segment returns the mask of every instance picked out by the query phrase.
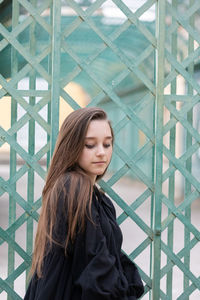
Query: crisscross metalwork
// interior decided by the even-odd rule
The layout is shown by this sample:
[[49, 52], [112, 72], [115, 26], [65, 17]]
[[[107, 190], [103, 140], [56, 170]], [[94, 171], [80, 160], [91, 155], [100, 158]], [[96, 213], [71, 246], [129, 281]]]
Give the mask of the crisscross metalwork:
[[[100, 181], [99, 186], [115, 201], [118, 214], [118, 222], [122, 227], [128, 225], [133, 237], [136, 227], [141, 236], [136, 245], [134, 241], [130, 241], [131, 248], [124, 250], [129, 257], [136, 262], [145, 285], [145, 293], [142, 299], [200, 299], [200, 274], [193, 270], [192, 252], [200, 245], [200, 225], [193, 221], [194, 205], [198, 204], [200, 197], [200, 161], [199, 154], [200, 136], [198, 124], [200, 112], [199, 59], [200, 50], [199, 25], [200, 5], [198, 0], [183, 1], [173, 0], [153, 0], [141, 1], [140, 6], [129, 1], [115, 0], [110, 1], [104, 0], [91, 1], [59, 0], [11, 0], [12, 14], [9, 22], [2, 21], [0, 25], [0, 49], [3, 58], [0, 79], [0, 101], [5, 102], [11, 99], [11, 122], [9, 128], [0, 127], [0, 146], [9, 145], [10, 161], [10, 172], [8, 178], [2, 175], [0, 179], [0, 196], [6, 200], [9, 215], [7, 226], [0, 226], [0, 247], [7, 247], [7, 271], [0, 277], [0, 295], [6, 299], [22, 299], [27, 282], [33, 248], [34, 227], [38, 220], [41, 203], [41, 192], [37, 194], [37, 184], [44, 181], [59, 129], [59, 117], [61, 113], [61, 99], [73, 110], [85, 105], [92, 106], [102, 106], [107, 112], [112, 121], [116, 138], [113, 157], [108, 178]], [[65, 88], [72, 82], [78, 82], [91, 100], [82, 104]], [[132, 177], [132, 197], [122, 196], [116, 187], [127, 175]], [[134, 196], [134, 188], [136, 181], [142, 186], [138, 196]], [[180, 246], [176, 242], [178, 229], [177, 224], [184, 229], [178, 234], [182, 236]], [[24, 146], [19, 134], [26, 131], [28, 136]], [[176, 197], [177, 182], [181, 182], [181, 197]], [[22, 178], [26, 178], [24, 188], [26, 195], [21, 191], [20, 184]], [[113, 11], [112, 16], [107, 16], [104, 12], [110, 5]], [[18, 231], [25, 235], [22, 243], [18, 237]], [[179, 79], [186, 90], [180, 92]], [[123, 17], [114, 18], [118, 10]], [[143, 206], [148, 212], [148, 221], [145, 216]], [[148, 257], [148, 264], [141, 264]], [[19, 289], [17, 283], [19, 278], [21, 283]], [[9, 67], [5, 68], [4, 59]], [[40, 138], [41, 145], [37, 146]], [[45, 84], [44, 88], [38, 84]]]

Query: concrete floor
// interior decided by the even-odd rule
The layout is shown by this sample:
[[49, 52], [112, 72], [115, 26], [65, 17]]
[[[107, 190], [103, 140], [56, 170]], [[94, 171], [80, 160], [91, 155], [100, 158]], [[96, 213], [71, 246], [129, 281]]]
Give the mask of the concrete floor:
[[[127, 219], [121, 226], [124, 238], [123, 244], [123, 248], [129, 255], [147, 236], [129, 217]], [[130, 204], [147, 189], [144, 184], [128, 179], [123, 178], [112, 188], [129, 204]], [[179, 252], [184, 246], [184, 227], [180, 221], [176, 220], [174, 222], [174, 253]], [[174, 269], [173, 284], [173, 299], [177, 299], [183, 290], [183, 273], [175, 265]], [[0, 199], [0, 226], [5, 230], [8, 226], [8, 196], [5, 192]], [[191, 252], [191, 270], [196, 277], [200, 277], [200, 243], [197, 243]], [[150, 246], [135, 259], [135, 261], [141, 269], [149, 275], [150, 271]], [[151, 221], [150, 214], [151, 213], [150, 196], [136, 211], [139, 217], [149, 226]], [[3, 280], [7, 277], [7, 255], [8, 248], [6, 243], [3, 243], [0, 247], [0, 275]], [[200, 232], [200, 198], [192, 204], [192, 223]], [[26, 249], [26, 226], [25, 224], [16, 231], [16, 240], [23, 249]], [[23, 298], [25, 291], [25, 271], [15, 282], [14, 287], [16, 292]], [[27, 174], [18, 181], [17, 190], [20, 195], [26, 199], [27, 179]], [[35, 181], [35, 200], [37, 200], [41, 195], [42, 188], [44, 183], [40, 178], [36, 176]], [[2, 165], [0, 171], [0, 176], [4, 179], [8, 180], [8, 169], [7, 165]], [[197, 290], [191, 294], [190, 299], [195, 300], [200, 300], [200, 291]], [[19, 266], [23, 261], [17, 253], [15, 256], [15, 267]], [[161, 281], [161, 287], [164, 293], [166, 291], [166, 276]], [[164, 220], [167, 215], [167, 209], [163, 204], [162, 211], [162, 220]], [[176, 206], [181, 202], [181, 191], [177, 189], [177, 201]], [[161, 265], [164, 266], [167, 262], [166, 257], [162, 252], [161, 261]], [[17, 218], [23, 213], [23, 209], [17, 205]], [[162, 240], [166, 243], [167, 233], [167, 229], [162, 234]], [[6, 300], [6, 293], [3, 291], [0, 295], [0, 300]], [[118, 217], [122, 211], [117, 205], [115, 205]], [[148, 293], [142, 299], [146, 300], [150, 298]], [[168, 193], [165, 189], [163, 192]], [[36, 223], [34, 227], [36, 228]]]

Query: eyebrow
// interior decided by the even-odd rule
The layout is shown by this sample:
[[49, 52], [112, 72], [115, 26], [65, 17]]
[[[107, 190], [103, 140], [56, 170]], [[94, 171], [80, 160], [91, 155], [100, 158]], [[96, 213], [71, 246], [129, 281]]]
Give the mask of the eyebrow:
[[[85, 137], [85, 139], [91, 139], [92, 140], [97, 138], [95, 137]], [[112, 136], [108, 136], [106, 137], [104, 138], [106, 139], [112, 139]]]

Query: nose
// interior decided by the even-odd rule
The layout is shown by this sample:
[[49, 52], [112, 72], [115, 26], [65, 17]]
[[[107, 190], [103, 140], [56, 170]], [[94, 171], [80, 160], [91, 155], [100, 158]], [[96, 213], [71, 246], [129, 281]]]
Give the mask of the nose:
[[103, 146], [104, 145], [98, 145], [96, 154], [97, 156], [101, 156], [105, 154], [105, 150]]

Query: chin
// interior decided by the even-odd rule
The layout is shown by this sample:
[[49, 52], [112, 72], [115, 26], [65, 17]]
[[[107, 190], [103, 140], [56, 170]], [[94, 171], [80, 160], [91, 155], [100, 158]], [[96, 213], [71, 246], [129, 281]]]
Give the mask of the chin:
[[99, 176], [105, 173], [104, 172], [103, 170], [102, 172], [98, 172], [94, 175]]

